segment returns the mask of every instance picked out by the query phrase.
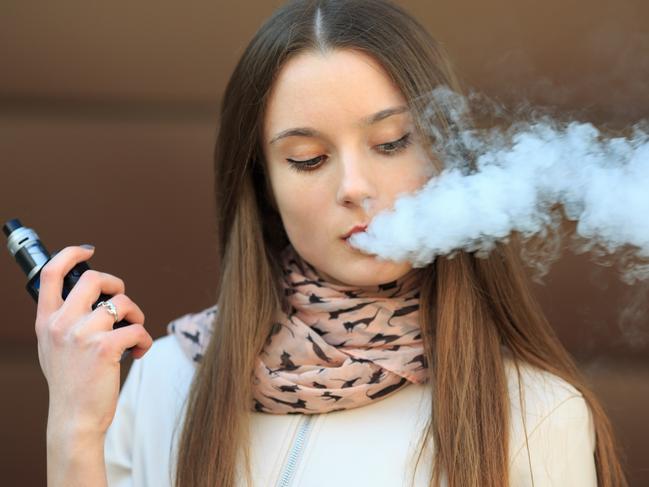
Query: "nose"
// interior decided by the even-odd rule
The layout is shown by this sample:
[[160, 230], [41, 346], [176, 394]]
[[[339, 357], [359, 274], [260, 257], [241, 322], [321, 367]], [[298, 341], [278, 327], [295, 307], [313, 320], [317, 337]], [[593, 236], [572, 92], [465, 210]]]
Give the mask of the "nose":
[[374, 179], [372, 178], [370, 164], [364, 164], [362, 159], [358, 157], [345, 157], [340, 165], [341, 169], [340, 181], [337, 194], [337, 202], [342, 205], [348, 207], [360, 207], [364, 208], [365, 212], [369, 213], [368, 204], [376, 198], [377, 194], [377, 190]]

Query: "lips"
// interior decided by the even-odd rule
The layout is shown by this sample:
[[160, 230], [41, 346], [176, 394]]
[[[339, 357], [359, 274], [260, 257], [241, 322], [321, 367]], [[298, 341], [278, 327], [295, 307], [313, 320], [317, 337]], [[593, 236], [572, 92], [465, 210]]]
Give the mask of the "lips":
[[348, 238], [355, 233], [362, 232], [363, 232], [367, 229], [367, 225], [356, 225], [340, 238], [347, 240], [346, 239]]

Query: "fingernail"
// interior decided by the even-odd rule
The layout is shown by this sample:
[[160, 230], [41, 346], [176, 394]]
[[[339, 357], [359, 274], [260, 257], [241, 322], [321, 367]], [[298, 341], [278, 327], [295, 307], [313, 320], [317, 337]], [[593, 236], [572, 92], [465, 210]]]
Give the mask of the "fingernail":
[[88, 244], [81, 244], [80, 246], [86, 249], [90, 250], [94, 250], [94, 245]]

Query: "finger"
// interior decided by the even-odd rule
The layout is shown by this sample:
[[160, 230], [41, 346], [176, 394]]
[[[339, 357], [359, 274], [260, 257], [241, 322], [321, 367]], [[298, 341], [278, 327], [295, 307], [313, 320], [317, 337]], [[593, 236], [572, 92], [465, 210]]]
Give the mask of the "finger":
[[39, 294], [37, 306], [37, 316], [47, 316], [60, 308], [63, 302], [62, 294], [63, 282], [64, 277], [77, 263], [88, 260], [93, 254], [94, 249], [89, 249], [79, 246], [70, 246], [64, 248], [48, 261], [43, 267], [40, 272], [40, 277]]
[[[116, 309], [118, 317], [117, 321], [125, 320], [130, 323], [138, 323], [143, 324], [145, 320], [145, 316], [139, 306], [127, 296], [123, 294], [118, 294], [110, 298]], [[97, 307], [91, 314], [89, 318], [78, 325], [83, 328], [84, 332], [92, 333], [102, 331], [111, 331], [115, 322], [113, 315], [109, 312], [107, 307]]]
[[115, 361], [119, 362], [124, 351], [129, 348], [135, 347], [132, 352], [134, 358], [141, 358], [149, 349], [153, 343], [153, 339], [142, 324], [135, 323], [109, 332], [111, 340], [110, 351], [111, 356]]
[[65, 313], [71, 312], [76, 314], [87, 312], [98, 299], [101, 294], [112, 296], [118, 294], [123, 294], [125, 291], [125, 285], [123, 280], [113, 275], [92, 269], [89, 269], [81, 274], [80, 278], [70, 291], [62, 306], [62, 311]]

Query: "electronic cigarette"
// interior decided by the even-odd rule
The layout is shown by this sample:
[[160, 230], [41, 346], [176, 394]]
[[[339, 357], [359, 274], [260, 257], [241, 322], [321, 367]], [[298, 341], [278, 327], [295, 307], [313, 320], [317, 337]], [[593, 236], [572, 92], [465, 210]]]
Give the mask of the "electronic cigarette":
[[[7, 248], [27, 277], [26, 289], [35, 301], [38, 301], [40, 282], [40, 272], [44, 265], [52, 258], [33, 229], [24, 227], [19, 219], [12, 219], [3, 224], [3, 232], [8, 237]], [[86, 262], [79, 262], [64, 277], [61, 297], [65, 300], [71, 290], [85, 271], [91, 269]], [[92, 306], [93, 311], [99, 302], [108, 300], [111, 296], [102, 293], [99, 298]], [[113, 324], [113, 330], [131, 324], [125, 320], [121, 320]], [[135, 348], [131, 347], [124, 352], [121, 361]]]

